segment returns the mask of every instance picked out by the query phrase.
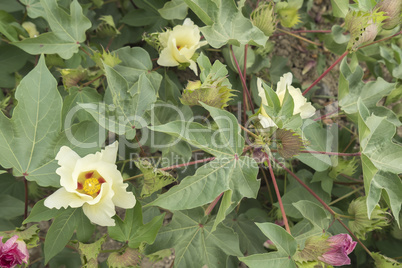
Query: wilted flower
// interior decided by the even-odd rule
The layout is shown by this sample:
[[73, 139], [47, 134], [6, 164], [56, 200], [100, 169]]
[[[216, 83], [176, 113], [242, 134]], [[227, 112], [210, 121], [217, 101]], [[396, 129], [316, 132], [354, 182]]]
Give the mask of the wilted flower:
[[250, 16], [251, 21], [253, 25], [260, 29], [266, 36], [271, 36], [275, 30], [276, 28], [276, 17], [274, 11], [274, 7], [272, 2], [268, 3], [264, 3], [262, 4], [253, 11]]
[[0, 267], [9, 268], [15, 267], [16, 265], [20, 265], [23, 263], [28, 263], [29, 253], [26, 245], [24, 241], [18, 240], [18, 236], [15, 235], [9, 239], [3, 245], [2, 241], [3, 237], [0, 237]]
[[318, 260], [330, 265], [336, 266], [349, 265], [351, 262], [348, 256], [354, 249], [357, 243], [357, 242], [353, 241], [349, 234], [338, 234], [327, 239], [327, 243], [328, 249], [322, 255], [318, 257]]
[[383, 22], [382, 28], [387, 29], [391, 29], [397, 26], [397, 25], [401, 24], [402, 20], [402, 1], [400, 0], [381, 0], [375, 7], [374, 9], [378, 9], [379, 12], [384, 12], [386, 16], [389, 16]]
[[196, 50], [202, 46], [206, 45], [208, 43], [205, 41], [200, 41], [200, 32], [198, 26], [193, 23], [188, 17], [183, 23], [183, 25], [174, 26], [173, 30], [167, 30], [166, 32], [159, 34], [159, 39], [162, 50], [159, 57], [157, 63], [162, 66], [178, 66], [184, 64], [189, 64], [189, 68], [196, 74], [198, 73], [196, 63], [192, 58]]
[[31, 22], [25, 22], [21, 25], [28, 33], [30, 38], [33, 38], [39, 36], [39, 32], [38, 32], [35, 24]]
[[358, 238], [362, 239], [366, 239], [366, 233], [370, 232], [377, 229], [381, 229], [389, 224], [386, 215], [385, 209], [381, 209], [377, 204], [369, 218], [366, 202], [367, 198], [365, 195], [364, 197], [360, 197], [352, 201], [349, 206], [348, 213], [355, 219], [348, 221], [349, 228], [355, 233]]
[[118, 141], [108, 146], [103, 150], [94, 154], [89, 154], [82, 158], [70, 148], [66, 146], [61, 147], [56, 157], [60, 166], [56, 171], [60, 178], [61, 188], [47, 198], [44, 203], [46, 207], [59, 209], [62, 207], [66, 208], [69, 206], [74, 208], [82, 206], [84, 214], [94, 223], [104, 226], [114, 226], [115, 222], [112, 218], [115, 214], [115, 206], [121, 207], [127, 209], [134, 207], [136, 201], [132, 192], [126, 192], [127, 184], [123, 183], [123, 179], [115, 163], [118, 147]]

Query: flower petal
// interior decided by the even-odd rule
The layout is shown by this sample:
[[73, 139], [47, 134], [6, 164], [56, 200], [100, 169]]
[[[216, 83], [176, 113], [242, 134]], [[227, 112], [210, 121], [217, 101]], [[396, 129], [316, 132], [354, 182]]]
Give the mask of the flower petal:
[[158, 60], [157, 61], [158, 65], [163, 66], [171, 67], [175, 66], [178, 66], [179, 64], [174, 58], [170, 48], [169, 47], [165, 47], [161, 52]]
[[88, 217], [90, 221], [101, 226], [114, 226], [116, 222], [112, 218], [115, 214], [115, 208], [113, 202], [112, 202], [110, 197], [106, 196], [101, 199], [101, 201], [95, 204], [91, 205], [87, 203], [83, 205], [83, 210], [84, 214]]
[[257, 85], [258, 91], [258, 95], [261, 99], [261, 104], [264, 105], [268, 106], [267, 97], [266, 99], [266, 94], [265, 90], [262, 85], [262, 80], [259, 78], [257, 78]]
[[21, 256], [22, 261], [26, 263], [28, 262], [29, 256], [29, 252], [26, 245], [24, 241], [18, 240], [16, 242], [18, 246], [18, 250], [21, 252], [19, 253], [25, 256]]
[[287, 87], [292, 84], [292, 73], [288, 72], [281, 77], [279, 82], [277, 83], [277, 87], [276, 91], [278, 95], [284, 95]]
[[264, 127], [262, 128], [275, 127], [278, 126], [275, 123], [270, 117], [266, 117], [261, 114], [260, 115], [259, 113], [258, 118], [260, 120], [260, 124]]
[[112, 187], [113, 191], [114, 191], [114, 195], [112, 199], [113, 203], [117, 206], [122, 208], [129, 209], [135, 206], [136, 202], [135, 195], [131, 192], [127, 192], [126, 189], [128, 185], [127, 183], [117, 183], [115, 182]]
[[12, 236], [14, 237], [9, 238], [3, 246], [2, 249], [3, 252], [7, 252], [8, 251], [13, 247], [15, 242], [17, 241], [18, 237], [17, 235]]
[[107, 162], [114, 164], [115, 164], [117, 155], [118, 147], [118, 141], [115, 141], [114, 143], [107, 146], [106, 146], [104, 150], [101, 150], [100, 155], [101, 153], [101, 160]]
[[75, 193], [69, 192], [64, 188], [60, 188], [46, 199], [44, 203], [45, 206], [49, 208], [54, 208], [59, 209], [62, 207], [66, 208], [69, 206], [73, 208], [80, 207], [87, 201], [88, 201], [93, 198], [89, 196], [79, 196]]
[[56, 171], [57, 174], [60, 175], [60, 185], [64, 187], [70, 191], [74, 191], [75, 188], [76, 190], [76, 179], [74, 180], [72, 176], [76, 163], [81, 159], [79, 155], [70, 148], [66, 146], [62, 146], [64, 147], [61, 147], [57, 155], [56, 156], [56, 161], [57, 159], [60, 166]]

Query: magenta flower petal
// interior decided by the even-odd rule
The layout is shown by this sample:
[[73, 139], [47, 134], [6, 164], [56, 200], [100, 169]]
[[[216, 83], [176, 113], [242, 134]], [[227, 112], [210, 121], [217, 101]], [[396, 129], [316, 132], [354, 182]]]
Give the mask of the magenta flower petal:
[[330, 248], [323, 255], [317, 258], [329, 265], [338, 266], [347, 265], [351, 263], [351, 262], [348, 256], [354, 249], [357, 243], [357, 242], [353, 241], [349, 234], [339, 234], [329, 238], [327, 241]]
[[18, 235], [15, 235], [3, 244], [0, 239], [0, 267], [8, 268], [12, 268], [23, 263], [23, 262], [28, 263], [29, 255], [28, 250], [26, 245], [24, 241], [18, 240]]

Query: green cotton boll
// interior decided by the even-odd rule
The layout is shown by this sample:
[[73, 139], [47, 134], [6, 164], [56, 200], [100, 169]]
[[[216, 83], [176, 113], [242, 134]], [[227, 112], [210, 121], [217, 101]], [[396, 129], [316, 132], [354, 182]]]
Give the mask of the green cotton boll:
[[276, 28], [276, 16], [274, 12], [274, 7], [271, 1], [269, 4], [264, 3], [258, 7], [251, 13], [250, 18], [250, 19], [254, 26], [255, 26], [261, 30], [265, 35], [269, 37], [270, 36], [275, 32]]
[[376, 37], [384, 20], [388, 17], [382, 12], [376, 11], [372, 12], [356, 11], [349, 11], [345, 19], [345, 27], [350, 33], [351, 38], [348, 44], [348, 49], [352, 51], [356, 51], [359, 46], [366, 43], [373, 41]]
[[384, 21], [382, 28], [388, 30], [395, 28], [397, 26], [402, 23], [402, 1], [400, 0], [382, 0], [375, 6], [374, 10], [378, 9], [378, 12], [384, 12], [384, 13], [387, 17]]
[[285, 2], [280, 2], [275, 6], [275, 10], [277, 13], [280, 22], [283, 27], [285, 27], [290, 28], [296, 25], [300, 22], [301, 22], [300, 17], [298, 13], [299, 7], [289, 4]]
[[366, 234], [374, 230], [378, 229], [382, 229], [382, 227], [388, 226], [389, 222], [387, 218], [387, 211], [386, 213], [387, 208], [382, 209], [377, 205], [374, 209], [369, 219], [367, 211], [367, 207], [366, 203], [367, 197], [363, 196], [356, 199], [351, 202], [348, 209], [348, 213], [355, 219], [349, 221], [348, 226], [357, 237], [362, 240], [366, 239]]

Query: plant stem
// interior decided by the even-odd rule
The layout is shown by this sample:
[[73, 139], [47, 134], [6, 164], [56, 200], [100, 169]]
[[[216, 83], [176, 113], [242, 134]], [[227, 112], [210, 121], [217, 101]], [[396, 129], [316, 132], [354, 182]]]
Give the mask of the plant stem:
[[24, 221], [27, 218], [28, 214], [28, 200], [29, 202], [28, 197], [28, 182], [25, 177], [24, 175], [24, 183], [25, 193], [25, 197], [24, 214]]
[[243, 72], [243, 76], [245, 80], [247, 79], [246, 75], [247, 67], [247, 58], [248, 48], [248, 44], [245, 45], [244, 55], [244, 59]]
[[[235, 55], [233, 49], [232, 45], [230, 45], [230, 50], [238, 72], [242, 83], [243, 89], [243, 100], [245, 103], [245, 107], [248, 107], [248, 102], [247, 104], [246, 97], [247, 97], [251, 107], [252, 112], [254, 113], [254, 108], [250, 93], [247, 87], [246, 81], [242, 74], [239, 64]], [[247, 96], [244, 96], [245, 95]]]
[[347, 49], [332, 65], [311, 84], [302, 94], [303, 96], [307, 94], [314, 86], [334, 68], [349, 52]]
[[335, 114], [339, 112], [339, 108], [337, 109], [336, 110], [322, 116], [318, 118], [312, 119], [315, 121], [321, 120], [324, 119], [329, 116]]
[[363, 186], [361, 187], [360, 187], [346, 194], [331, 202], [329, 205], [332, 205], [348, 197], [356, 192], [357, 192], [364, 188]]
[[81, 50], [87, 55], [90, 57], [91, 57], [91, 56], [88, 51], [87, 51], [81, 46], [80, 45], [80, 50]]
[[284, 165], [281, 162], [274, 158], [273, 160], [283, 168], [294, 178], [311, 194], [325, 207], [331, 214], [335, 216], [337, 214], [312, 190], [299, 178], [291, 171]]
[[277, 30], [294, 37], [311, 44], [318, 46], [322, 46], [321, 44], [314, 42], [298, 35], [294, 34], [291, 32], [289, 32], [279, 28], [277, 28]]
[[332, 152], [316, 151], [301, 150], [300, 153], [304, 153], [319, 154], [331, 155], [344, 156], [361, 156], [361, 152], [351, 153], [346, 153]]
[[267, 153], [265, 153], [266, 160], [268, 164], [268, 166], [273, 183], [277, 197], [280, 208], [282, 215], [286, 231], [287, 231], [290, 235], [291, 233], [287, 218], [283, 205], [279, 190], [275, 177], [271, 164]]
[[267, 186], [269, 197], [272, 205], [273, 203], [274, 205], [274, 202], [271, 190], [269, 186], [269, 183], [264, 169], [261, 169], [263, 176]]
[[124, 181], [132, 180], [138, 178], [143, 177], [144, 176], [143, 172], [142, 174], [139, 174], [128, 178], [123, 180]]
[[238, 125], [246, 132], [256, 139], [258, 139], [258, 136], [246, 128], [240, 124]]
[[350, 234], [363, 248], [371, 257], [371, 253], [367, 248], [354, 234], [342, 221], [339, 217], [340, 217], [340, 215], [334, 212], [320, 197], [316, 194], [299, 178], [292, 172], [276, 159], [272, 159], [277, 163], [283, 168], [293, 177], [311, 194], [323, 205], [325, 209], [327, 209]]
[[376, 41], [374, 41], [370, 43], [357, 48], [358, 49], [360, 49], [374, 44], [377, 43], [388, 40], [388, 39], [392, 39], [392, 38], [397, 36], [401, 34], [402, 34], [402, 31], [399, 31], [399, 32], [395, 34], [384, 38]]
[[135, 135], [135, 139], [136, 139], [138, 145], [139, 145], [141, 152], [143, 155], [144, 157], [145, 153], [144, 149], [143, 149], [141, 144], [137, 136], [138, 135]]
[[208, 215], [212, 212], [213, 209], [216, 205], [224, 193], [223, 191], [222, 193], [215, 198], [213, 202], [209, 205], [205, 211], [205, 215], [207, 216]]
[[97, 77], [92, 80], [81, 85], [81, 87], [83, 87], [87, 86], [91, 84], [102, 77], [103, 76], [105, 75], [103, 74], [101, 74], [101, 75]]

